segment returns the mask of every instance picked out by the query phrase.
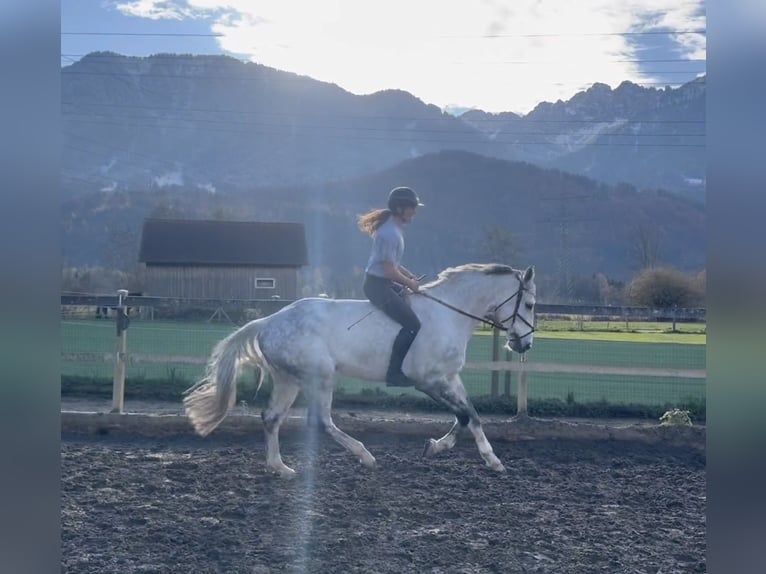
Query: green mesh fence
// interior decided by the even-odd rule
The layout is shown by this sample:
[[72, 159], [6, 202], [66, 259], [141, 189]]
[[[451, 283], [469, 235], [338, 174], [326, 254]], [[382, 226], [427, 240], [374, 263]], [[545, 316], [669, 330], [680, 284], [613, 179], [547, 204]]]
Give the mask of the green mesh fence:
[[[569, 333], [566, 339], [552, 338], [561, 335], [558, 331], [538, 331], [533, 348], [528, 354], [528, 362], [613, 367], [705, 369], [705, 335], [684, 339], [682, 335], [660, 333], [650, 337], [635, 333], [630, 341], [605, 341], [588, 338], [590, 329], [583, 329], [581, 333]], [[545, 373], [528, 372], [528, 399], [555, 399], [566, 402], [601, 402], [616, 404], [661, 405], [704, 401], [706, 380], [669, 377]], [[167, 321], [132, 318], [127, 334], [128, 354], [206, 359], [215, 344], [237, 327], [230, 324], [201, 321]], [[103, 356], [113, 354], [116, 347], [116, 331], [114, 318], [100, 320], [68, 319], [61, 320], [62, 377], [73, 376], [111, 380], [114, 364], [103, 360]], [[158, 364], [127, 364], [127, 380], [187, 381], [191, 384], [204, 373], [204, 364], [186, 364], [169, 359]], [[493, 335], [487, 330], [477, 332], [469, 344], [466, 363], [492, 361]], [[461, 376], [471, 397], [489, 396], [492, 391], [492, 372], [466, 369]], [[387, 389], [385, 385], [341, 377], [337, 384], [338, 392], [350, 394], [362, 392], [367, 389], [394, 394], [421, 394], [413, 389]], [[498, 372], [495, 378], [497, 395], [515, 395], [519, 374]], [[506, 360], [506, 352], [499, 349], [498, 360]], [[251, 372], [241, 375], [253, 381], [255, 375]]]

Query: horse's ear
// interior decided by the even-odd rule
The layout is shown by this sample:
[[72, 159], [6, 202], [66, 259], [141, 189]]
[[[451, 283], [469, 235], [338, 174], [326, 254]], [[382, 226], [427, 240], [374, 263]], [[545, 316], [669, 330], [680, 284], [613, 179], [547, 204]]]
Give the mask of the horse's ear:
[[523, 280], [526, 283], [530, 282], [534, 277], [535, 272], [534, 267], [535, 266], [530, 266], [525, 271]]

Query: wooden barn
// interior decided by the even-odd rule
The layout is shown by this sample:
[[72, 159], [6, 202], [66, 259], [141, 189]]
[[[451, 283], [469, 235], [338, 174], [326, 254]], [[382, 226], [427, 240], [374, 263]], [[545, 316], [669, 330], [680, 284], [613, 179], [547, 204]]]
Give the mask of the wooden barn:
[[163, 297], [225, 300], [240, 299], [249, 300], [278, 298], [292, 301], [298, 297], [298, 270], [308, 262], [304, 227], [300, 224], [285, 223], [153, 219], [147, 219], [143, 224], [139, 256], [144, 272], [144, 295]]

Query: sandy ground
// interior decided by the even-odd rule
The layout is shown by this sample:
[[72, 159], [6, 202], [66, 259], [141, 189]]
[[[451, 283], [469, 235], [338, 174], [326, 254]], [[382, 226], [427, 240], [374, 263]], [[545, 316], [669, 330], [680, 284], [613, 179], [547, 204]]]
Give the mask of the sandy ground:
[[[238, 413], [253, 428], [240, 433], [234, 425], [203, 439], [183, 430], [163, 434], [146, 422], [148, 415], [177, 419], [180, 407], [167, 405], [148, 414], [145, 408], [133, 408], [136, 430], [110, 423], [95, 427], [78, 426], [62, 416], [62, 572], [224, 572], [505, 573], [658, 573], [705, 572], [706, 484], [704, 433], [651, 428], [610, 435], [615, 429], [582, 432], [583, 425], [551, 424], [558, 432], [539, 432], [541, 427], [488, 419], [485, 430], [508, 472], [499, 475], [485, 467], [469, 434], [462, 435], [455, 449], [432, 458], [421, 457], [425, 439], [446, 433], [449, 418], [343, 413], [336, 417], [339, 426], [364, 442], [378, 461], [377, 469], [367, 470], [328, 437], [306, 427], [299, 417], [281, 433], [284, 461], [300, 472], [294, 480], [279, 479], [265, 472], [263, 437], [250, 413]], [[109, 407], [83, 403], [80, 410], [106, 411]], [[69, 402], [61, 408], [78, 410]]]

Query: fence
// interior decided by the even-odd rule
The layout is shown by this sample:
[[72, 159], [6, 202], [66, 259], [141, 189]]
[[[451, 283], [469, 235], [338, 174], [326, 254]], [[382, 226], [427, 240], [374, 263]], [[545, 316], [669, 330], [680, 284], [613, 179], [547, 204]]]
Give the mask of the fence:
[[[652, 310], [643, 308], [548, 305], [537, 305], [537, 337], [528, 361], [502, 349], [498, 333], [479, 329], [469, 345], [463, 379], [470, 394], [496, 401], [516, 397], [517, 412], [525, 413], [529, 400], [554, 400], [571, 404], [598, 403], [652, 405], [676, 405], [705, 400], [705, 347], [704, 342], [638, 342], [570, 337], [572, 328], [583, 333], [640, 332], [643, 326], [667, 324], [673, 332], [680, 325], [702, 325], [705, 319], [705, 309]], [[62, 295], [62, 375], [112, 379], [112, 402], [115, 413], [123, 410], [126, 375], [146, 380], [197, 379], [201, 373], [213, 344], [232, 331], [233, 325], [274, 312], [291, 301], [272, 300], [240, 301], [185, 300], [132, 296], [123, 291], [116, 295]], [[349, 378], [338, 382], [339, 393], [383, 388]], [[396, 393], [415, 393], [410, 389], [396, 389]], [[116, 317], [114, 324], [105, 317]], [[565, 320], [567, 331], [561, 330]]]

